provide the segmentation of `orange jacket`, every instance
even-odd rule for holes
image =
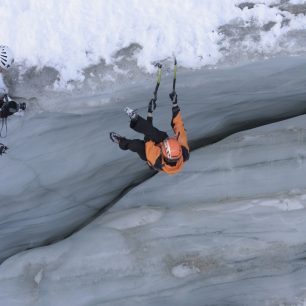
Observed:
[[[147,141],[145,145],[145,149],[147,161],[150,166],[156,170],[165,172],[168,174],[173,174],[177,173],[182,170],[185,161],[189,160],[189,148],[186,131],[185,130],[183,120],[179,108],[173,111],[173,117],[171,123],[172,128],[178,140],[182,147],[182,151],[183,153],[181,158],[177,162],[174,166],[172,166],[166,163],[163,157],[161,149],[161,143],[156,144],[155,142],[151,140]]]

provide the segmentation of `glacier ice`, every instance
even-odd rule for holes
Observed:
[[[80,114],[48,112],[26,114],[19,118],[9,118],[9,137],[10,153],[1,159],[0,252],[3,262],[0,267],[0,301],[6,305],[123,305],[184,305],[241,304],[246,305],[300,303],[305,299],[305,209],[306,201],[304,177],[306,149],[305,145],[306,129],[305,116],[268,124],[305,113],[305,75],[306,59],[301,57],[260,62],[240,67],[207,71],[183,72],[178,81],[177,90],[192,149],[191,157],[183,172],[175,176],[156,175],[132,153],[119,150],[107,137],[110,129],[128,136],[137,137],[128,127],[128,121],[121,109],[126,105],[146,111],[147,87],[142,87],[123,90],[124,101],[103,106],[98,112]],[[170,130],[170,109],[167,94],[171,85],[171,77],[165,77],[160,92],[155,122],[158,126]],[[242,131],[260,125],[255,129]]]

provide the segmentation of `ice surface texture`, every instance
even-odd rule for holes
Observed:
[[[132,190],[119,200],[110,210],[70,237],[52,245],[21,253],[6,260],[0,267],[0,299],[3,305],[17,306],[72,305],[78,306],[97,305],[109,306],[160,305],[170,306],[229,305],[303,305],[306,300],[305,288],[306,270],[305,252],[306,222],[306,185],[305,181],[306,159],[306,115],[235,134],[217,143],[193,151],[184,171],[174,177],[158,174]],[[57,143],[53,150],[47,145],[48,155],[44,154],[34,135],[29,145],[34,146],[35,158],[29,152],[26,159],[15,159],[16,171],[24,164],[30,165],[20,175],[32,192],[32,202],[27,202],[25,197],[18,193],[11,197],[10,208],[16,211],[6,215],[6,232],[13,232],[18,227],[20,231],[0,239],[8,247],[16,242],[16,236],[22,234],[25,242],[35,237],[43,238],[46,232],[53,234],[83,220],[118,193],[134,179],[149,173],[133,154],[119,151],[104,135],[107,124],[124,129],[126,123],[119,113],[112,110],[96,114],[76,117],[50,115],[53,127],[42,122],[46,129],[35,132],[46,136],[48,142],[56,135]],[[205,74],[200,78],[193,78],[195,86],[184,88],[185,95],[193,98],[181,102],[189,134],[194,142],[207,134],[209,123],[215,122],[208,135],[218,134],[229,126],[221,120],[229,113],[237,119],[229,122],[238,129],[242,126],[239,109],[249,107],[251,119],[267,118],[285,114],[287,100],[291,108],[300,109],[289,89],[272,112],[273,99],[258,100],[257,108],[246,98],[252,95],[237,83],[224,88],[231,87],[240,106],[235,106],[232,95],[223,101],[217,97],[223,87],[213,90],[206,84],[206,100],[195,94],[205,81]],[[290,71],[296,75],[303,65],[301,61],[285,71],[292,87],[299,88]],[[280,81],[275,92],[267,84],[266,91],[277,97],[285,86],[284,75],[279,71],[276,77]],[[202,113],[205,128],[198,132],[199,121],[192,122],[193,113]],[[92,147],[80,146],[75,149],[73,139],[81,140]],[[227,81],[223,70],[210,84],[222,80]],[[37,164],[45,167],[46,174],[38,169]],[[244,99],[238,94],[237,85],[244,94]],[[60,136],[55,123],[66,136]],[[78,137],[68,125],[75,126]],[[38,202],[44,190],[44,202]],[[19,207],[30,210],[17,213]],[[49,120],[45,116],[34,120]],[[237,71],[230,70],[234,79]],[[27,172],[35,178],[28,179]],[[42,203],[31,208],[32,203]],[[102,131],[94,126],[103,126]],[[211,98],[215,104],[208,104]],[[68,160],[61,165],[61,159]],[[251,72],[249,78],[255,80]],[[255,87],[261,79],[259,75]],[[93,122],[99,118],[98,125]]]
[[[102,209],[115,201],[124,191],[154,174],[134,153],[121,151],[109,140],[108,131],[113,130],[130,137],[138,136],[128,128],[128,120],[122,111],[123,105],[130,105],[145,113],[147,102],[145,98],[151,95],[141,87],[137,90],[120,93],[126,98],[124,102],[110,105],[95,113],[76,115],[60,113],[51,113],[29,114],[21,118],[12,118],[9,123],[9,133],[8,144],[11,148],[9,154],[1,158],[0,211],[1,244],[0,249],[0,258],[3,259],[19,251],[51,242],[65,237],[86,223]],[[181,75],[178,85],[179,102],[181,106],[192,149],[198,148],[240,130],[272,121],[304,113],[306,109],[305,70],[306,60],[302,58],[290,58],[263,62],[233,69],[188,73]],[[155,114],[157,126],[170,132],[171,109],[167,94],[171,85],[171,78],[165,78],[160,91],[160,101]],[[203,161],[209,171],[232,166],[226,164],[227,160],[213,160],[213,154],[208,147],[204,155],[210,156],[209,161]],[[241,197],[243,194],[255,196],[258,187],[249,185],[242,193],[232,188],[232,194],[226,189],[223,196]],[[206,186],[206,194],[213,199],[216,194],[222,195],[222,189],[218,190],[219,178],[213,175],[209,178],[218,185],[214,187]],[[264,149],[258,159],[258,163],[267,162]],[[290,157],[290,151],[283,149],[280,158]],[[189,193],[186,189],[186,200]],[[273,163],[273,155],[269,159]],[[250,173],[246,173],[246,180]]]

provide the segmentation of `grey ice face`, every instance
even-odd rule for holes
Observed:
[[[241,305],[264,305],[270,295],[285,296],[294,303],[294,296],[301,296],[305,278],[305,188],[306,132],[305,117],[234,135],[221,141],[225,137],[245,129],[305,113],[305,57],[271,60],[237,68],[180,73],[177,89],[179,101],[192,150],[191,156],[182,173],[173,177],[161,173],[149,180],[152,174],[144,162],[131,152],[122,151],[109,140],[108,132],[114,128],[119,133],[128,137],[137,137],[128,127],[129,121],[122,110],[126,104],[145,112],[148,101],[144,101],[144,96],[150,96],[146,81],[120,91],[124,99],[82,116],[57,112],[44,112],[10,121],[10,153],[1,159],[0,186],[0,261],[23,250],[61,239],[74,232],[104,209],[116,203],[108,213],[84,229],[55,245],[12,257],[0,266],[0,299],[3,305],[47,305],[52,300],[52,305],[86,305],[74,302],[80,287],[84,296],[97,300],[91,304],[115,305],[120,298],[120,305],[135,305],[135,298],[142,305],[186,305],[199,306],[204,297],[208,305]],[[171,104],[168,94],[172,87],[172,78],[165,77],[159,92],[159,103],[154,115],[154,125],[171,132]],[[39,291],[41,303],[33,304],[33,290]],[[142,182],[127,195],[123,192]],[[84,104],[95,97],[80,98]],[[7,287],[13,292],[8,296]],[[218,142],[207,147],[213,141]]]
[[[19,254],[0,265],[0,304],[13,306],[76,305],[130,306],[139,305],[153,306],[268,305],[304,305],[297,302],[305,300],[306,263],[305,259],[306,215],[306,184],[304,179],[306,166],[306,116],[302,116],[238,133],[209,146],[194,150],[180,175],[171,176],[161,173],[146,181],[145,174],[150,172],[138,157],[113,145],[108,138],[107,128],[116,126],[118,132],[133,133],[127,130],[128,120],[117,105],[113,108],[81,116],[51,113],[34,116],[23,123],[23,133],[12,133],[15,148],[3,164],[0,174],[7,179],[0,185],[1,203],[0,208],[1,226],[0,235],[2,252],[16,245],[16,249],[31,240],[33,244],[49,234],[72,226],[107,202],[107,195],[116,196],[137,177],[142,183],[125,194],[112,208],[70,237],[55,244]],[[244,83],[245,101],[237,94],[240,83],[215,87],[210,95],[207,82],[206,99],[200,99],[206,94],[202,91],[192,96],[197,90],[196,81],[203,82],[192,74],[192,84],[184,88],[181,103],[189,135],[193,143],[197,131],[203,137],[231,127],[245,117],[244,108],[253,116],[275,116],[283,111],[287,103],[297,106],[299,84],[303,86],[306,77],[302,67],[289,65],[278,76],[279,86],[286,86],[282,78],[290,80],[286,92],[290,95],[290,88],[295,90],[294,99],[274,99],[278,94],[265,79],[266,90],[271,96],[263,104],[250,101],[250,90],[255,86],[262,88],[260,77],[252,78],[252,87]],[[200,129],[202,122],[193,115],[197,110],[206,128]],[[166,114],[161,122],[157,122],[156,127],[168,123]],[[238,77],[236,70],[230,70],[231,77]],[[156,109],[156,121],[163,115]],[[133,99],[134,103],[140,105],[144,101]],[[299,72],[303,74],[301,78],[293,79]],[[161,101],[160,109],[169,107]],[[229,98],[231,92],[236,93],[235,99]],[[261,115],[256,113],[257,108],[261,109]],[[187,84],[186,75],[182,76]],[[236,106],[239,97],[241,103]]]
[[[152,176],[151,170],[131,152],[123,152],[110,143],[108,132],[114,128],[118,133],[128,137],[135,137],[134,132],[128,128],[128,120],[122,110],[126,104],[132,106],[142,113],[146,111],[147,102],[143,97],[151,95],[145,80],[140,86],[122,89],[119,94],[125,98],[121,102],[110,104],[98,111],[80,116],[64,113],[31,113],[31,121],[26,118],[10,121],[10,142],[15,145],[10,149],[10,154],[3,164],[0,179],[0,198],[6,200],[0,202],[0,220],[2,224],[0,251],[0,260],[27,248],[40,245],[47,241],[56,240],[76,230],[80,225],[87,221],[101,209],[109,204],[131,185],[136,184]],[[211,71],[196,71],[181,73],[177,87],[182,112],[192,150],[244,129],[289,117],[305,113],[305,67],[306,59],[301,57],[274,60],[231,69]],[[154,124],[160,128],[171,132],[171,104],[168,94],[172,87],[172,78],[164,77],[160,90],[158,107],[155,112]],[[210,190],[209,195],[219,195],[222,191]],[[82,102],[87,103],[91,97],[85,97]],[[33,224],[34,230],[29,230],[29,224]],[[44,216],[44,222],[40,222],[40,216]],[[49,103],[47,97],[43,103]]]

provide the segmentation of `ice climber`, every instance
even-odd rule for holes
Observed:
[[[183,120],[181,114],[180,109],[177,103],[177,96],[173,97],[172,116],[171,125],[176,136],[170,136],[165,132],[160,130],[153,126],[153,106],[154,102],[151,100],[148,106],[148,110],[147,121],[134,110],[128,107],[124,108],[131,120],[129,125],[132,129],[145,135],[144,140],[136,139],[128,139],[114,132],[109,133],[113,142],[118,143],[120,148],[123,150],[129,150],[137,153],[141,159],[147,162],[150,167],[158,171],[163,171],[169,174],[175,174],[182,170],[185,161],[189,160],[189,149],[186,132],[184,128]]]
[[[14,61],[14,57],[12,51],[8,46],[0,45],[0,118],[2,118],[2,124],[1,129],[0,136],[3,137],[2,132],[4,125],[6,125],[6,118],[11,115],[12,115],[20,110],[18,109],[25,110],[27,104],[23,103],[18,103],[8,96],[8,89],[3,80],[3,73],[7,71],[10,68]],[[6,151],[7,147],[0,143],[0,155]]]
[[[169,95],[172,102],[172,116],[171,125],[175,136],[170,136],[165,132],[160,130],[153,126],[153,111],[156,106],[156,92],[154,97],[149,103],[148,108],[147,119],[145,119],[139,115],[136,111],[128,107],[125,108],[125,111],[130,118],[130,127],[137,132],[144,134],[144,140],[136,139],[128,139],[114,132],[110,132],[110,137],[113,142],[118,143],[120,148],[123,150],[129,150],[138,154],[141,159],[147,162],[150,167],[158,171],[162,171],[168,174],[175,174],[182,170],[184,164],[189,158],[189,147],[182,117],[178,104],[177,97],[174,89]]]
[[[0,108],[1,110],[0,114],[0,118],[6,118],[11,115],[18,111],[20,109],[24,110],[26,105],[24,104],[26,103],[18,103],[14,101],[10,98],[8,94],[8,90],[3,80],[3,73],[8,70],[11,66],[13,64],[14,60],[13,54],[9,47],[2,45],[0,45]]]

